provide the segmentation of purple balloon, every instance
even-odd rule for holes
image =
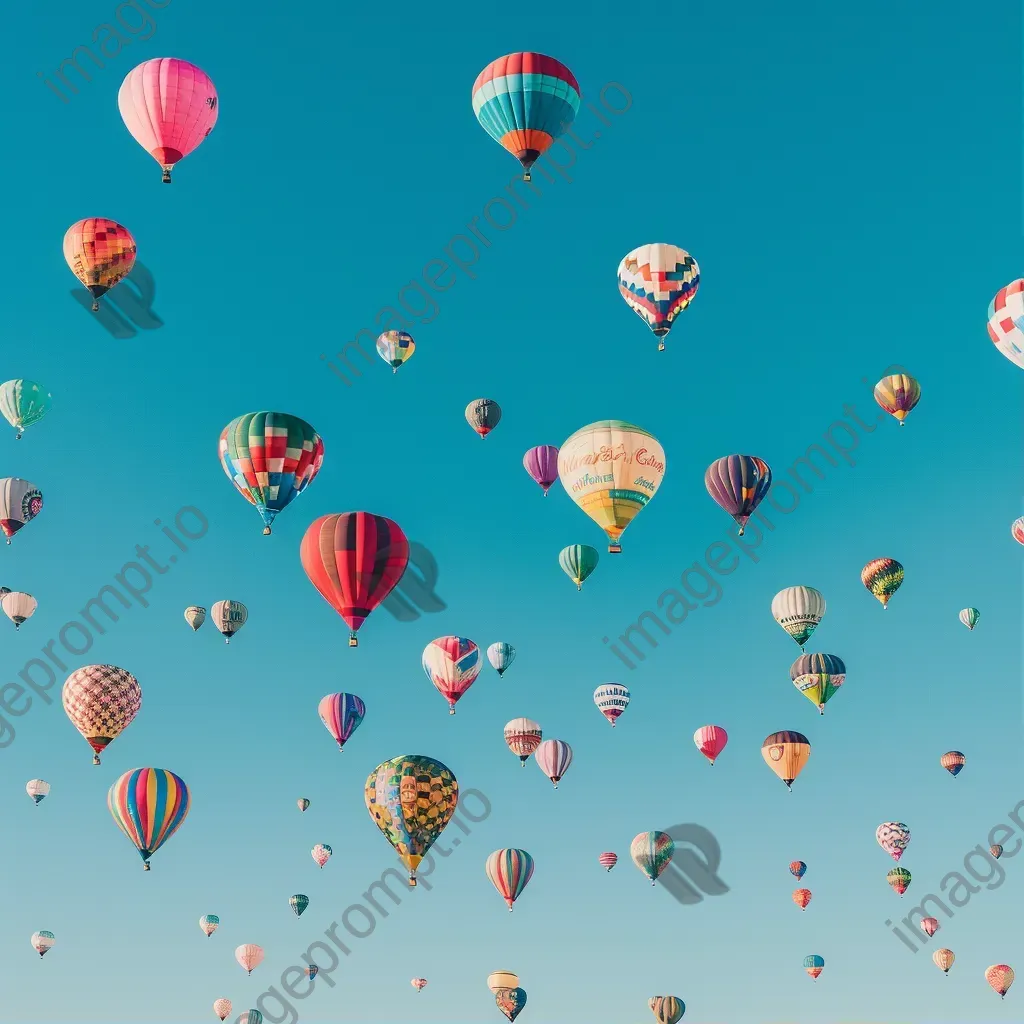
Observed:
[[[558,471],[557,464],[559,451],[557,447],[548,445],[542,445],[531,449],[523,456],[523,463],[524,467],[531,477],[542,487],[544,495],[547,496],[548,490],[558,478]]]
[[[705,485],[712,498],[733,517],[739,527],[739,535],[743,536],[745,524],[770,489],[772,482],[772,475],[769,466],[759,457],[735,454],[718,459],[705,472]]]

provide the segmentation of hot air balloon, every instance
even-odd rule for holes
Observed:
[[[903,373],[884,377],[875,385],[874,396],[877,403],[883,410],[891,415],[903,426],[906,418],[919,402],[921,395],[920,384],[913,378]]]
[[[93,297],[92,312],[98,312],[100,297],[129,275],[135,264],[137,247],[134,238],[126,228],[114,221],[104,218],[87,218],[73,224],[66,232],[63,242],[63,252],[67,265]]]
[[[932,937],[940,927],[939,921],[933,917],[922,918],[920,922],[920,926],[927,936]]]
[[[30,941],[32,946],[39,954],[41,959],[46,953],[55,943],[55,936],[51,931],[45,930],[41,930],[34,933],[31,937]]]
[[[413,355],[416,347],[412,336],[406,332],[397,330],[391,330],[383,333],[376,339],[376,348],[379,356],[393,368],[393,373],[397,374],[397,369]]]
[[[25,428],[36,423],[44,417],[50,406],[51,395],[43,390],[41,385],[30,380],[14,379],[0,384],[0,412],[16,430],[16,439],[21,439]]]
[[[493,852],[487,859],[485,866],[485,873],[512,912],[514,903],[522,893],[532,877],[534,870],[534,860],[528,852],[520,849],[502,849]]]
[[[824,959],[818,955],[810,955],[804,958],[803,965],[806,973],[815,980],[820,976],[825,964]]]
[[[39,779],[32,779],[26,785],[26,792],[33,800],[36,807],[49,794],[51,786],[43,780]]]
[[[1019,543],[1024,545],[1024,515],[1015,520],[1011,525],[1011,536]]]
[[[709,761],[712,766],[725,747],[728,741],[728,734],[724,728],[714,725],[706,725],[696,730],[693,739],[697,748]]]
[[[184,613],[184,617],[194,632],[198,630],[204,623],[206,619],[207,612],[205,608],[198,606],[189,606]]]
[[[472,640],[455,636],[444,636],[431,641],[424,649],[421,660],[423,669],[428,679],[448,702],[450,715],[454,715],[456,704],[474,683],[481,669],[480,649]]]
[[[318,865],[321,870],[333,854],[333,850],[329,845],[323,844],[315,844],[311,850],[311,856]]]
[[[972,631],[980,618],[980,612],[975,608],[964,608],[959,613],[959,621]]]
[[[310,802],[308,798],[297,798],[297,805],[302,813],[306,811],[310,805]]]
[[[954,952],[946,948],[942,948],[934,952],[932,958],[936,966],[947,976],[950,968],[954,962],[955,958]]]
[[[653,887],[660,875],[667,867],[673,855],[675,847],[674,841],[667,833],[657,831],[639,833],[632,841],[630,848],[630,855],[637,868],[649,878]]]
[[[791,791],[793,782],[800,774],[807,762],[811,751],[811,746],[807,737],[797,731],[783,731],[768,735],[762,745],[762,755],[766,763]]]
[[[10,545],[12,536],[39,514],[43,505],[43,496],[34,484],[17,477],[0,478],[0,526],[7,538],[7,544]]]
[[[1003,998],[1011,986],[1015,977],[1013,969],[1007,965],[1001,964],[991,966],[985,970],[985,979],[992,988]]]
[[[243,944],[236,948],[235,953],[236,960],[240,965],[250,975],[255,968],[264,960],[264,950],[260,946],[253,944]]]
[[[987,326],[989,337],[1001,354],[1019,367],[1024,368],[1024,297],[1024,280],[1018,279],[998,291],[988,309],[988,322]]]
[[[365,717],[366,711],[365,705],[360,697],[348,693],[334,693],[323,697],[318,706],[318,712],[320,719],[337,743],[339,751],[343,751],[343,744],[348,741]]]
[[[235,1024],[263,1024],[264,1017],[262,1013],[255,1009],[249,1009],[238,1017]]]
[[[526,1005],[527,995],[523,988],[501,989],[495,993],[496,1004],[511,1024]]]
[[[513,662],[516,654],[515,648],[511,644],[504,642],[497,642],[488,646],[487,653],[488,661],[497,672],[500,678]]]
[[[572,124],[580,106],[580,88],[572,72],[556,59],[536,52],[519,52],[496,58],[480,72],[472,88],[472,108],[477,119],[488,135],[519,160],[523,170],[523,180],[529,182],[531,167]]]
[[[904,579],[904,567],[894,559],[888,558],[871,560],[863,569],[861,573],[861,579],[863,584],[882,604],[884,610],[891,597],[900,587]]]
[[[384,517],[365,512],[350,512],[319,517],[309,526],[301,542],[300,555],[303,568],[316,589],[350,627],[349,647],[358,647],[357,632],[369,614],[385,600],[400,580],[409,563],[409,542],[398,524]]]
[[[647,325],[658,339],[658,351],[665,351],[665,338],[671,329],[677,316],[686,309],[697,293],[700,279],[698,262],[685,250],[667,243],[653,243],[643,245],[633,250],[622,259],[617,269],[617,281],[619,293],[627,304]]]
[[[894,868],[888,872],[886,879],[891,888],[901,896],[905,893],[911,882],[911,875],[909,871],[904,868]]]
[[[551,486],[558,478],[558,448],[550,445],[536,446],[525,453],[523,460],[523,465],[529,475],[542,489],[545,498]]]
[[[7,616],[14,624],[16,629],[20,629],[20,625],[32,617],[37,607],[37,600],[27,593],[17,592],[10,592],[0,597],[0,605]]]
[[[487,984],[490,991],[494,993],[502,989],[516,989],[519,985],[519,978],[515,973],[504,971],[497,971],[491,973],[488,977]]]
[[[555,789],[572,762],[573,754],[571,747],[563,741],[555,739],[548,739],[541,742],[536,749],[534,755],[535,760],[542,771],[552,782]]]
[[[210,133],[218,120],[218,93],[208,75],[193,64],[181,59],[164,57],[147,60],[128,73],[118,92],[118,107],[126,127],[136,141],[162,168],[162,183],[171,183],[171,170],[174,165],[195,150]]]
[[[792,681],[799,691],[818,707],[819,713],[823,715],[825,705],[844,683],[846,676],[846,666],[838,656],[826,654],[803,654],[792,664],[790,672]]]
[[[199,927],[208,938],[216,931],[220,924],[220,919],[218,915],[208,914],[199,918]]]
[[[746,523],[771,488],[772,478],[770,467],[760,458],[747,455],[730,455],[717,460],[708,467],[705,474],[705,485],[708,492],[718,505],[733,517],[739,528],[738,535],[743,536]]]
[[[581,428],[565,441],[559,451],[559,478],[568,495],[608,535],[608,553],[621,553],[620,537],[630,523],[655,495],[663,480],[665,471],[665,453],[656,438],[640,428],[619,420],[602,420]]]
[[[609,872],[610,872],[617,862],[618,858],[614,852],[604,852],[599,855],[598,860],[599,864]]]
[[[289,904],[296,917],[300,917],[309,904],[309,898],[303,894],[296,894],[289,897]]]
[[[910,829],[906,824],[899,822],[883,822],[876,830],[876,842],[891,856],[893,860],[898,862],[907,848],[911,839]]]
[[[308,964],[306,968],[307,977],[311,980],[315,978],[319,971],[319,967],[314,964]]]
[[[797,860],[790,863],[789,870],[798,880],[803,877],[807,870],[807,866],[805,862]]]
[[[788,587],[776,594],[772,601],[771,609],[773,617],[803,650],[811,635],[820,623],[825,613],[826,605],[823,595],[815,589],[803,586]]]
[[[418,993],[429,983],[426,978],[413,978],[410,983]]]
[[[177,830],[185,819],[190,808],[190,796],[188,788],[182,779],[170,771],[148,767],[134,769],[124,773],[110,788],[107,800],[108,808],[117,826],[138,849],[146,871],[150,870],[149,859]]]
[[[433,758],[422,755],[404,755],[384,762],[371,772],[365,784],[365,803],[371,817],[409,872],[409,886],[416,886],[416,869],[451,819],[457,806],[459,793],[457,778],[445,765]]]
[[[256,507],[264,524],[263,535],[270,535],[275,518],[315,479],[323,464],[324,442],[311,425],[298,417],[282,412],[260,411],[245,414],[234,419],[222,430],[218,444],[218,455],[225,474],[245,500]]]
[[[614,728],[617,720],[626,709],[630,701],[630,692],[628,688],[620,684],[614,683],[605,683],[596,688],[593,697],[594,702],[600,712]]]
[[[142,695],[138,681],[130,672],[112,665],[89,665],[77,670],[68,677],[62,691],[63,705],[68,718],[94,750],[93,765],[100,765],[100,754],[133,720],[141,707]]]
[[[993,858],[998,860],[1002,856],[1003,850],[1003,845],[993,845],[989,847],[989,851]]]
[[[223,600],[214,603],[211,610],[211,619],[215,627],[225,638],[225,644],[230,643],[230,638],[246,624],[248,612],[245,605],[240,602],[229,600]]]
[[[222,1021],[226,1020],[232,1010],[232,1005],[231,1001],[225,998],[219,998],[213,1002],[213,1009],[216,1016]]]
[[[940,761],[941,766],[949,772],[952,776],[956,777],[965,765],[966,761],[966,757],[961,751],[947,751],[941,756]]]
[[[805,888],[798,888],[793,892],[792,897],[794,903],[804,910],[811,900],[812,896],[811,891]]]
[[[589,545],[574,544],[562,549],[559,555],[559,563],[564,572],[576,583],[578,592],[582,590],[582,584],[592,573],[596,567],[599,559],[598,551]]]
[[[657,996],[649,998],[648,1005],[659,1024],[678,1024],[685,1012],[685,1004],[676,996]]]
[[[465,411],[465,417],[468,423],[481,438],[485,438],[499,423],[502,415],[500,407],[497,402],[490,399],[477,399],[468,404]]]
[[[536,751],[542,740],[542,731],[539,724],[527,718],[517,718],[507,723],[504,728],[504,739],[510,750],[519,757],[523,768],[531,755]]]

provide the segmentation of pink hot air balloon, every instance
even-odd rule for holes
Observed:
[[[223,1022],[229,1016],[232,1010],[232,1004],[230,1000],[225,998],[219,998],[213,1002],[213,1009],[216,1016]]]
[[[698,750],[707,758],[712,766],[717,758],[724,749],[728,740],[728,734],[724,728],[714,725],[707,725],[696,730],[693,738]]]
[[[125,78],[118,93],[118,105],[124,123],[134,138],[163,168],[163,183],[171,183],[171,168],[197,148],[212,130],[218,118],[218,99],[215,85],[201,69],[184,60],[164,57],[148,60],[134,68]]]
[[[321,870],[330,858],[333,852],[332,848],[328,845],[324,844],[316,844],[311,850],[311,856],[318,865]]]
[[[940,929],[940,923],[936,918],[932,917],[922,918],[920,922],[920,926],[925,933],[930,937],[934,935],[936,931]]]
[[[350,738],[365,716],[366,710],[364,702],[357,696],[347,693],[334,693],[323,697],[318,706],[318,713],[322,722],[337,742],[339,751],[343,751],[343,744]]]
[[[534,754],[535,761],[544,773],[552,782],[555,789],[572,762],[573,754],[571,747],[563,741],[555,739],[541,741]]]
[[[599,855],[598,860],[599,864],[610,872],[617,862],[618,858],[614,852],[604,852]]]
[[[423,978],[412,978],[411,981],[411,985],[415,988],[417,992],[421,991],[428,983],[427,979]]]
[[[253,969],[259,965],[264,958],[264,950],[260,946],[253,944],[243,944],[236,948],[235,954],[237,962],[251,975]]]
[[[550,445],[541,445],[533,448],[526,452],[523,459],[523,465],[527,472],[541,487],[545,498],[553,483],[559,479],[558,470],[558,448]]]

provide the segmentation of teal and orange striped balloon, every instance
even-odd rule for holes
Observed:
[[[131,770],[125,773],[113,784],[108,793],[108,808],[117,825],[139,851],[144,863],[144,870],[150,871],[149,859],[175,832],[183,822],[190,808],[190,794],[187,786],[181,778],[168,770],[146,767]]]
[[[648,999],[648,1005],[659,1024],[677,1024],[685,1014],[685,1003],[676,996],[655,996]]]

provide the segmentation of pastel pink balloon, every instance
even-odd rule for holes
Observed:
[[[715,761],[727,744],[728,736],[724,728],[714,725],[706,725],[695,731],[694,740],[696,747],[713,765]]]
[[[134,138],[163,168],[163,183],[171,183],[170,171],[175,164],[196,149],[212,130],[218,118],[218,98],[214,84],[202,70],[184,60],[163,57],[149,60],[137,66],[125,77],[118,94],[118,105],[124,123]]]

